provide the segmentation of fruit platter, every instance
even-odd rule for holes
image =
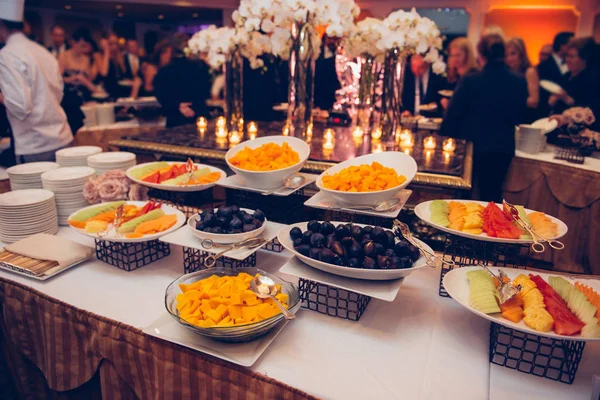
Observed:
[[[415,215],[426,223],[442,231],[471,239],[500,243],[529,244],[534,242],[532,237],[518,226],[503,210],[501,205],[490,202],[459,200],[434,200],[421,203],[415,207]],[[555,217],[519,206],[515,206],[521,219],[531,226],[535,232],[547,239],[559,239],[567,233],[568,228],[566,224]]]
[[[306,142],[298,138],[285,136],[267,136],[243,142],[230,149],[225,156],[228,166],[238,175],[245,180],[246,184],[251,188],[267,190],[282,187],[287,179],[301,170],[310,153],[310,148]]]
[[[246,209],[233,205],[231,206],[222,206],[218,208],[204,210],[200,213],[193,216],[188,220],[188,226],[194,235],[201,239],[209,239],[216,243],[225,244],[235,243],[259,236],[266,229],[267,221],[265,215],[260,209],[254,210]]]
[[[351,224],[333,221],[311,221],[290,225],[282,229],[278,235],[279,242],[303,262],[317,269],[337,275],[351,278],[369,280],[388,280],[404,278],[416,270],[426,265],[426,259],[420,253],[419,249],[411,244],[399,234],[394,234],[391,230],[360,224]],[[427,245],[417,240],[426,251],[434,252]]]
[[[524,332],[556,339],[600,341],[600,281],[541,272],[507,268],[490,267],[490,271],[495,274],[501,271],[506,277],[492,276],[488,271],[480,267],[461,267],[448,272],[444,277],[443,284],[449,295],[469,310],[493,322]],[[520,286],[520,291],[514,296],[500,304],[498,288],[501,278],[505,285]]]
[[[357,157],[335,165],[322,173],[316,181],[316,186],[322,191],[326,193],[342,205],[355,206],[373,206],[383,201],[391,199],[409,184],[417,173],[417,165],[413,158],[401,152],[386,152]]]
[[[186,219],[182,212],[173,207],[150,201],[116,201],[87,207],[77,211],[69,216],[68,220],[69,226],[78,232],[96,239],[124,243],[143,242],[157,239],[162,236],[174,231],[183,225]]]
[[[300,308],[298,287],[276,276],[255,268],[213,268],[184,275],[169,285],[166,291],[165,305],[170,315],[187,328],[198,334],[222,341],[239,342],[255,339],[267,333],[283,319],[283,315],[271,299],[260,299],[250,288],[250,283],[256,275],[269,276],[275,283],[279,293],[274,296],[289,310],[294,313]]]
[[[215,185],[217,181],[226,177],[226,173],[222,170],[218,168],[206,165],[193,163],[191,160],[187,163],[181,162],[155,162],[140,164],[130,168],[126,171],[127,177],[136,183],[157,189],[172,191],[184,192],[199,191],[207,189]]]

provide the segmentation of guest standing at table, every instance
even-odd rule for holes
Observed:
[[[423,56],[415,54],[409,59],[410,66],[405,73],[404,88],[402,96],[403,117],[422,115],[430,117],[441,116],[441,111],[439,90],[443,89],[444,82],[440,76],[432,72],[431,64],[425,61]],[[422,111],[422,106],[435,106],[435,110]]]
[[[596,49],[596,45],[592,38],[582,38],[572,39],[566,47],[565,61],[569,71],[566,76],[566,80],[560,93],[551,95],[549,99],[549,103],[554,113],[559,113],[570,107],[577,106],[590,107],[597,101],[599,94],[599,74],[597,65],[592,65]]]
[[[58,59],[59,56],[70,48],[66,42],[66,35],[64,29],[58,25],[54,25],[51,30],[51,37],[52,45],[47,48],[53,56]]]
[[[460,79],[469,73],[477,71],[475,52],[471,43],[466,37],[459,37],[450,42],[448,50],[448,57],[447,80],[444,85],[444,90],[454,91]],[[444,97],[439,100],[444,110],[448,109],[449,98]]]
[[[124,75],[125,79],[133,79],[140,76],[140,65],[139,50],[138,43],[136,39],[128,39],[126,42],[126,50],[124,56],[124,61],[125,71]]]
[[[96,56],[98,61],[98,68],[101,80],[107,93],[113,98],[126,97],[130,96],[131,88],[120,86],[118,83],[126,78],[126,70],[124,56],[119,47],[117,34],[110,33],[100,40],[100,53]]]
[[[479,62],[483,67],[482,71],[466,75],[458,84],[441,127],[440,135],[466,139],[472,141],[474,145],[473,175],[475,190],[481,200],[498,202],[502,200],[502,185],[515,151],[515,126],[521,123],[524,116],[528,94],[525,79],[510,72],[505,63],[505,46],[503,38],[496,34],[483,36],[477,47]]]
[[[539,108],[540,89],[538,71],[531,65],[523,39],[518,37],[509,39],[506,43],[506,63],[510,70],[517,75],[524,76],[527,82],[528,89],[527,110],[524,122],[529,123],[533,122],[543,117],[547,116],[546,107]]]
[[[207,65],[202,61],[193,61],[186,58],[183,51],[189,39],[185,34],[175,34],[173,38],[173,59],[170,64],[160,69],[154,80],[154,85],[156,96],[162,107],[163,112],[167,119],[167,127],[174,127],[194,123],[197,117],[207,115],[206,101],[210,94],[210,78]]]
[[[562,32],[557,34],[554,38],[552,46],[552,55],[545,61],[541,61],[537,67],[538,75],[540,80],[548,80],[557,84],[563,87],[566,81],[566,75],[568,72],[568,68],[565,61],[566,51],[567,44],[574,35],[572,32]],[[550,112],[551,108],[548,104],[549,98],[551,94],[543,88],[540,92],[539,107],[540,113],[547,116]]]
[[[173,50],[171,44],[166,40],[156,43],[153,53],[147,61],[142,63],[141,71],[143,82],[140,94],[142,96],[154,96],[154,80],[159,70],[167,65],[171,62],[173,55]]]
[[[3,1],[0,10],[0,41],[7,43],[0,53],[0,103],[5,105],[13,134],[17,163],[40,161],[51,161],[55,159],[55,151],[68,145],[74,139],[60,104],[63,96],[63,83],[57,61],[45,48],[27,38],[23,33],[23,20],[24,0]]]

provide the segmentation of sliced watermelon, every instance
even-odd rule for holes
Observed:
[[[523,232],[511,220],[507,218],[503,211],[493,202],[490,202],[482,213],[484,224],[482,229],[488,236],[493,237],[512,239],[519,239]]]
[[[173,178],[174,176],[173,166],[167,170],[160,173],[159,182],[160,183]]]
[[[158,171],[155,172],[147,176],[143,179],[144,182],[153,183],[159,184],[160,174],[160,172]]]
[[[542,293],[545,306],[547,310],[554,319],[554,324],[553,328],[556,334],[571,336],[580,333],[585,324],[570,311],[567,305],[560,295],[546,282],[538,275],[529,274],[531,279]]]

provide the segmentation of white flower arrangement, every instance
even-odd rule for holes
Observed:
[[[359,14],[360,10],[353,0],[241,0],[239,8],[233,14],[233,19],[236,27],[248,30],[260,30],[270,36],[272,53],[286,60],[289,56],[291,41],[291,28],[294,23],[302,24],[308,23],[314,26],[326,26],[325,33],[332,37],[342,37],[350,32],[353,26],[353,20]],[[320,49],[321,39],[317,37],[313,45],[315,49]]]
[[[226,27],[220,28],[212,25],[207,28],[196,33],[190,40],[188,46],[193,54],[203,53],[207,53],[207,62],[213,69],[217,69],[223,65],[235,51],[239,51],[241,55],[249,60],[251,68],[255,69],[264,66],[263,60],[258,57],[271,51],[271,42],[268,37],[254,30],[247,30],[241,27],[233,28]]]
[[[343,41],[344,48],[347,56],[351,59],[363,56],[371,56],[377,58],[380,63],[383,59],[385,52],[377,48],[375,44],[380,40],[383,29],[383,21],[375,18],[366,18],[363,20],[358,22],[352,29],[348,35]]]
[[[409,12],[401,10],[393,12],[384,19],[381,24],[374,25],[374,28],[380,30],[378,39],[374,44],[379,51],[386,52],[395,48],[399,48],[405,55],[418,54],[423,55],[426,61],[432,64],[432,69],[434,73],[439,74],[445,72],[446,66],[441,57],[439,52],[442,48],[442,41],[439,30],[435,23],[428,18],[420,16],[414,8]]]

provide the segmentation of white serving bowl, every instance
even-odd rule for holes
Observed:
[[[349,206],[369,205],[371,206],[383,201],[390,199],[407,186],[414,178],[417,172],[417,165],[414,159],[402,152],[384,152],[365,155],[340,163],[324,171],[316,180],[316,186],[336,199],[340,205]],[[396,171],[398,175],[404,175],[406,178],[405,182],[398,186],[384,190],[368,192],[347,192],[328,189],[324,187],[322,179],[325,175],[333,175],[350,166],[357,166],[365,164],[370,164],[377,161],[385,167],[392,168]]]
[[[224,244],[229,244],[238,243],[242,241],[260,236],[266,228],[268,222],[266,218],[261,227],[253,231],[233,234],[218,234],[206,232],[196,229],[196,224],[199,219],[199,214],[196,214],[188,219],[187,225],[191,232],[197,237],[202,240],[207,239],[211,240],[215,243]],[[255,210],[240,208],[249,213],[254,213]],[[217,208],[213,209],[216,213]]]
[[[226,159],[228,166],[245,180],[248,187],[267,190],[282,187],[288,178],[301,170],[308,158],[310,153],[310,146],[304,141],[298,138],[285,136],[267,136],[243,142],[230,149],[226,154]],[[280,145],[287,143],[292,149],[298,153],[300,161],[289,167],[273,171],[252,171],[240,169],[229,162],[228,160],[246,147],[254,149],[268,143],[274,143]]]

